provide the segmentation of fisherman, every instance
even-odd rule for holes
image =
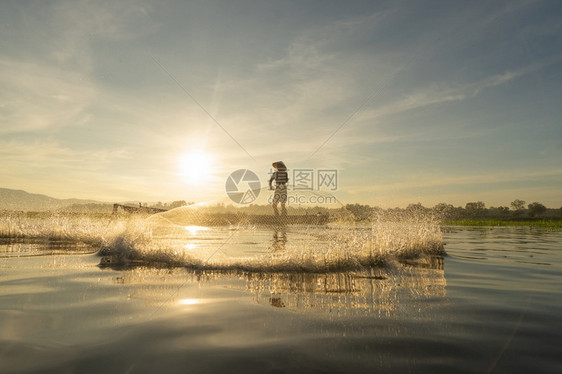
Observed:
[[[269,186],[270,190],[273,190],[273,181],[275,181],[275,190],[273,198],[272,205],[274,212],[275,216],[279,216],[279,212],[277,207],[278,203],[281,203],[281,216],[287,216],[286,206],[285,205],[287,201],[287,184],[289,179],[286,165],[281,161],[273,162],[272,166],[276,169],[269,180]]]

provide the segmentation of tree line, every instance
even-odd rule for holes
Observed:
[[[439,203],[432,207],[425,207],[420,203],[408,205],[405,209],[397,208],[384,209],[361,204],[348,204],[345,206],[346,210],[351,211],[357,220],[369,220],[375,211],[395,212],[404,213],[420,213],[435,214],[444,219],[488,219],[511,220],[562,219],[562,207],[558,209],[550,209],[538,201],[527,204],[524,200],[517,199],[510,203],[510,207],[502,206],[492,206],[488,208],[483,201],[469,202],[463,207],[445,203]]]

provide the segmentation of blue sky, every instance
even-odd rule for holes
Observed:
[[[225,197],[224,184],[229,173],[240,168],[250,168],[267,180],[271,162],[283,159],[290,168],[339,169],[339,189],[335,195],[343,202],[360,202],[390,207],[419,202],[429,207],[441,201],[460,205],[482,199],[488,206],[507,205],[516,198],[558,208],[562,203],[562,2],[553,1],[206,1],[4,1],[0,3],[0,187],[21,189],[62,198],[73,197],[115,201],[128,200],[155,201],[219,199]],[[200,183],[186,180],[180,161],[195,148],[213,159]]]

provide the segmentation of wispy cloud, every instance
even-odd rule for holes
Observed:
[[[96,49],[95,44],[106,41],[130,41],[154,32],[158,28],[150,16],[150,5],[131,1],[123,2],[91,2],[87,1],[69,2],[45,2],[36,7],[27,9],[23,4],[15,4],[16,8],[21,7],[20,12],[12,12],[13,17],[2,20],[13,29],[18,29],[18,25],[26,25],[26,32],[37,35],[37,38],[25,38],[26,33],[13,32],[9,37],[3,36],[0,45],[6,53],[0,60],[0,100],[2,107],[0,114],[0,134],[19,132],[31,132],[80,125],[88,121],[95,114],[88,111],[90,105],[104,95],[103,89],[96,83],[95,69]]]
[[[23,167],[33,171],[39,169],[64,172],[74,169],[85,170],[103,170],[109,165],[117,160],[126,160],[132,158],[131,151],[126,148],[98,148],[94,151],[76,150],[62,145],[55,139],[50,139],[27,142],[13,140],[0,142],[0,157],[2,160],[2,167],[5,172],[13,168]]]
[[[504,183],[527,181],[536,181],[542,178],[551,178],[562,179],[562,169],[547,169],[545,170],[537,170],[507,171],[481,174],[463,175],[452,175],[444,177],[438,174],[432,174],[414,175],[406,177],[403,181],[391,183],[387,183],[380,181],[375,185],[366,186],[356,185],[349,186],[349,188],[358,191],[366,192],[387,191],[414,190],[431,187],[458,186],[481,185],[488,185]]]
[[[540,89],[550,124],[548,134],[554,133],[558,112],[553,101],[560,84],[556,71],[559,61],[559,22],[542,2],[446,4],[436,10],[414,1],[338,6],[327,4],[320,13],[308,2],[256,7],[237,4],[239,13],[230,12],[232,5],[166,3],[161,7],[150,1],[64,1],[0,3],[0,49],[0,153],[3,182],[56,183],[59,189],[83,188],[89,191],[102,188],[107,194],[128,195],[132,189],[145,196],[192,193],[177,183],[176,160],[194,147],[216,155],[216,185],[215,192],[222,188],[221,176],[236,167],[249,167],[265,174],[273,160],[284,159],[290,167],[332,167],[342,170],[359,192],[409,196],[416,192],[408,186],[437,190],[445,185],[460,190],[466,186],[504,183],[525,184],[528,178],[547,179],[556,177],[518,171],[514,165],[522,163],[548,174],[547,156],[531,157],[546,149],[538,138],[524,150],[508,148],[538,134],[534,126],[545,122],[545,115],[538,112],[532,96]],[[255,163],[200,108],[172,82],[150,58],[153,53],[211,115],[255,158]],[[528,110],[529,117],[510,121],[516,114],[499,112],[494,100],[504,108]],[[526,79],[526,91],[509,89],[535,73],[543,79]],[[304,160],[331,136],[327,143],[310,162]],[[558,156],[557,143],[551,142],[545,151]],[[481,99],[487,93],[500,93],[483,106]],[[491,155],[499,164],[477,164]],[[462,161],[457,170],[454,160]]]
[[[91,101],[95,98],[96,94],[95,90],[88,78],[80,73],[70,71],[57,67],[34,63],[1,59],[0,64],[0,78],[3,83],[0,93],[0,99],[3,103],[0,113],[0,133],[29,132],[54,128],[79,125],[88,120],[89,116],[86,110]]]
[[[463,84],[440,86],[436,84],[409,95],[404,98],[378,108],[364,111],[357,116],[357,120],[363,121],[376,120],[392,115],[408,111],[435,105],[453,102],[458,102],[473,98],[488,89],[502,85],[526,75],[538,71],[558,62],[562,61],[562,54],[554,58],[517,69],[504,72],[505,73],[496,74],[480,80]]]

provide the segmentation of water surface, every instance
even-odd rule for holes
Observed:
[[[561,372],[562,300],[560,286],[562,271],[562,233],[532,228],[445,228],[443,238],[447,255],[392,260],[384,265],[350,270],[312,272],[307,269],[248,271],[234,267],[224,270],[142,264],[138,266],[101,266],[97,246],[53,240],[26,240],[4,239],[0,244],[0,372],[37,372],[273,372],[553,372]],[[241,236],[222,254],[240,258],[287,250],[282,248],[306,240],[311,231],[294,229],[276,234],[270,230],[256,229],[248,238]],[[217,231],[205,234],[211,238],[225,234]]]

